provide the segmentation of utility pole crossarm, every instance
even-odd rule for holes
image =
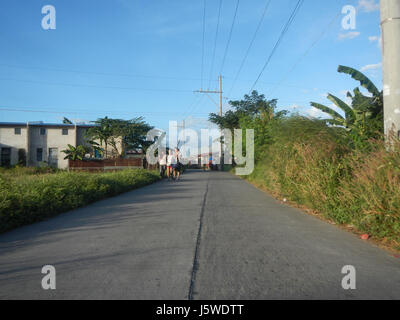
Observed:
[[[198,93],[208,93],[219,94],[221,93],[222,95],[222,92],[218,91],[202,90],[197,90],[193,92]]]
[[[202,90],[204,89],[194,91],[194,92],[199,93],[203,93],[208,95],[209,94],[219,94],[219,108],[218,113],[221,117],[222,115],[222,93],[223,95],[222,86],[222,77],[221,74],[218,78],[219,86],[219,90]]]

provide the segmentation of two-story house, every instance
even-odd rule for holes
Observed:
[[[68,168],[68,160],[64,160],[65,154],[60,151],[67,149],[69,144],[73,146],[86,145],[85,132],[94,125],[76,124],[56,124],[36,122],[37,123],[22,123],[0,122],[0,165],[3,166],[15,165],[19,163],[29,166],[38,166],[44,162],[51,166],[63,169]]]

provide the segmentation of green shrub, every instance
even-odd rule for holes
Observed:
[[[318,121],[295,117],[282,122],[274,128],[275,139],[271,144],[264,146],[263,153],[256,165],[253,173],[247,179],[283,197],[318,211],[328,218],[340,224],[352,224],[359,230],[380,239],[386,239],[396,245],[400,245],[400,144],[395,145],[389,152],[382,141],[369,141],[370,146],[362,151],[350,148],[347,138],[340,129],[327,127],[323,125]]]
[[[0,232],[4,232],[13,228],[45,219],[53,215],[83,206],[98,200],[116,195],[151,183],[159,179],[159,174],[142,169],[134,170],[128,170],[106,173],[80,173],[59,171],[54,173],[43,172],[39,170],[33,173],[38,169],[26,168],[26,170],[18,169],[3,170],[0,174]]]

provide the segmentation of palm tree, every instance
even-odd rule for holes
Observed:
[[[145,152],[147,149],[153,142],[147,141],[146,137],[149,130],[154,128],[144,121],[142,117],[138,117],[130,120],[112,119],[106,117],[93,122],[97,125],[87,131],[87,137],[93,141],[95,140],[100,142],[100,145],[104,145],[105,149],[105,158],[109,157],[108,147],[111,146],[113,155],[123,157],[126,148],[135,149],[141,149]]]
[[[110,140],[113,136],[114,135],[113,124],[113,119],[109,119],[107,116],[104,118],[99,119],[95,121],[94,120],[95,126],[91,128],[87,131],[87,136],[91,138],[91,140],[97,140],[100,142],[100,146],[104,144],[105,158],[107,158],[108,154],[108,146],[110,142]]]

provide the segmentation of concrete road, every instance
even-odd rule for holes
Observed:
[[[46,221],[18,229],[0,236],[0,299],[240,299],[400,299],[400,260],[344,231],[293,208],[282,205],[246,182],[227,173],[194,171],[185,174],[182,181],[174,183],[165,181],[66,213]],[[41,286],[42,276],[41,270],[44,265],[53,265],[56,269],[56,290],[43,290]],[[341,285],[344,275],[341,271],[346,264],[356,268],[356,290],[344,290]]]

